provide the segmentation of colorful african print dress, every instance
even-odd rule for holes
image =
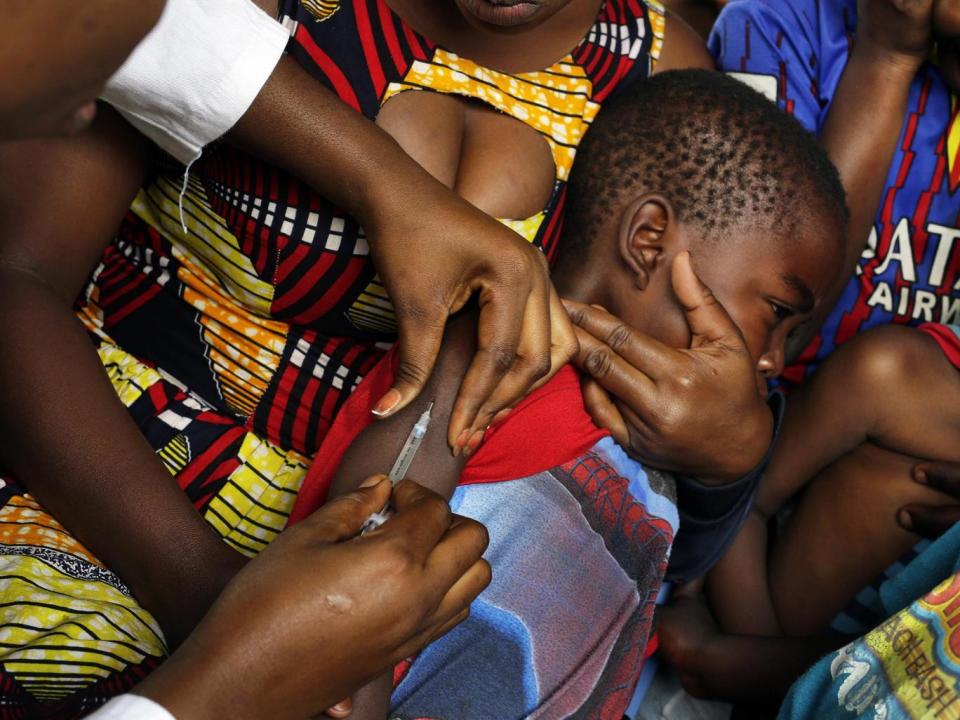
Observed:
[[[228,147],[211,148],[194,166],[181,199],[183,167],[162,166],[140,192],[76,305],[77,315],[87,328],[118,396],[177,482],[228,545],[254,556],[284,528],[306,471],[339,408],[393,338],[392,308],[370,260],[364,229],[293,176]],[[556,254],[568,175],[578,144],[605,99],[629,90],[648,76],[663,43],[664,11],[652,0],[602,0],[595,23],[581,43],[560,61],[541,71],[507,76],[449,52],[412,30],[381,0],[284,0],[280,13],[292,36],[289,52],[320,82],[370,119],[388,98],[405,91],[452,93],[481,101],[539,131],[550,147],[557,171],[547,206],[530,218],[504,221],[552,258]],[[74,717],[133,685],[162,659],[166,651],[160,628],[116,576],[93,557],[8,475],[0,497],[0,593],[0,717]]]

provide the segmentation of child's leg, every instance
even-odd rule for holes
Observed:
[[[957,380],[957,374],[928,337],[912,329],[889,327],[865,333],[836,352],[811,379],[790,398],[780,436],[761,484],[753,512],[733,545],[710,575],[707,595],[721,625],[726,631],[753,634],[778,634],[782,631],[769,586],[766,522],[769,518],[821,471],[871,438],[882,438],[903,452],[936,452],[948,441],[939,436],[931,443],[907,414],[923,410],[923,393],[916,395],[909,377],[911,368],[927,365],[944,366],[934,373],[936,389]],[[833,504],[828,512],[811,517],[805,549],[822,540],[832,543],[834,538],[815,523],[817,519],[842,529],[846,525],[832,516]],[[802,611],[809,603],[809,586],[801,597],[782,599],[778,607],[791,614]],[[856,461],[833,472],[823,482],[828,497],[841,478],[858,469]],[[797,585],[783,578],[787,593],[794,593]],[[849,589],[842,583],[831,588],[839,596]],[[935,414],[942,419],[950,411],[943,406]],[[939,427],[940,435],[949,435],[951,428]],[[816,603],[808,610],[822,607]]]
[[[887,326],[864,335],[840,349],[813,379],[800,407],[807,415],[807,431],[794,434],[780,459],[805,468],[816,468],[825,451],[842,454],[854,440],[856,449],[828,467],[811,484],[771,558],[770,575],[772,598],[783,629],[789,634],[807,634],[821,630],[863,586],[917,542],[918,537],[901,529],[896,521],[896,510],[905,503],[947,503],[951,499],[913,481],[909,471],[917,459],[959,460],[960,451],[960,375],[929,336],[912,329]],[[789,474],[795,471],[783,465],[778,472]],[[802,460],[806,451],[816,460]]]

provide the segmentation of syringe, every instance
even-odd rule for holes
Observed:
[[[426,410],[421,415],[411,430],[388,475],[392,486],[396,486],[405,476],[410,467],[424,437],[427,431],[431,418],[430,413],[435,402],[431,402]],[[394,514],[389,502],[380,511],[370,515],[361,527],[360,536],[379,527]]]

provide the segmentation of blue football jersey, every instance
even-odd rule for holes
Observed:
[[[935,65],[927,62],[918,73],[911,85],[907,110],[876,218],[857,268],[816,339],[784,376],[789,381],[798,381],[838,346],[862,330],[882,324],[960,323],[960,183],[960,125],[957,121],[956,100]],[[851,50],[856,27],[856,0],[731,0],[719,17],[708,42],[720,68],[767,94],[812,132],[820,132]]]

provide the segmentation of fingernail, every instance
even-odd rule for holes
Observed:
[[[495,414],[491,422],[491,425],[496,425],[503,421],[510,413],[510,409],[508,408],[502,410]]]
[[[929,482],[926,474],[923,470],[915,469],[913,473],[913,478],[915,482],[926,485],[930,483]]]
[[[96,114],[96,102],[89,102],[76,110],[70,120],[71,125],[70,130],[73,132],[79,132],[87,128],[92,122]]]
[[[379,401],[371,413],[378,417],[386,417],[395,409],[401,400],[401,396],[398,390],[391,388]]]
[[[912,518],[909,512],[905,510],[898,511],[898,521],[901,526],[905,529],[909,530],[913,528],[913,523]]]
[[[453,448],[453,452],[454,456],[458,456],[464,449],[464,447],[470,436],[470,429],[464,429],[458,436],[455,441]]]
[[[471,435],[467,443],[467,446],[465,452],[471,454],[476,451],[482,442],[485,434],[485,430],[478,430]]]
[[[377,485],[382,482],[385,478],[385,476],[381,474],[382,475],[375,475],[368,478],[361,483],[359,487],[362,488],[372,487]]]

